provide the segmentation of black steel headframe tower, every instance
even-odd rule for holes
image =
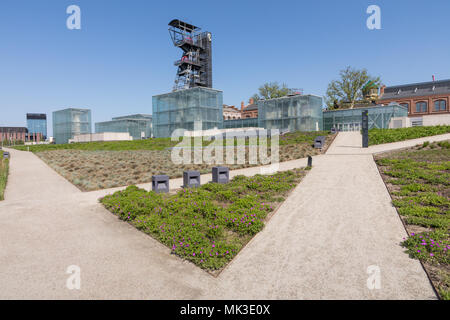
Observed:
[[[212,88],[212,66],[211,43],[211,32],[200,32],[201,29],[188,23],[176,19],[169,22],[169,32],[172,40],[175,46],[180,48],[183,52],[182,56],[180,60],[175,61],[174,65],[178,67],[173,91],[195,87],[207,87]]]

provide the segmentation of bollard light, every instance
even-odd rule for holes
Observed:
[[[152,177],[152,191],[153,191],[157,193],[165,193],[169,192],[169,177],[166,175],[155,175],[153,176]]]
[[[198,187],[201,185],[200,182],[200,172],[198,171],[184,171],[183,174],[183,188]]]
[[[229,169],[228,167],[224,167],[218,166],[212,168],[212,181],[215,183],[228,183],[229,181]]]
[[[312,167],[312,157],[310,156],[308,156],[308,160],[307,165],[308,167]]]

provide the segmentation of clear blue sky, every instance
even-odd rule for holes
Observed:
[[[224,91],[224,103],[238,105],[257,91],[258,86],[269,81],[286,82],[290,87],[303,88],[305,93],[324,95],[329,82],[337,77],[339,71],[349,65],[359,68],[367,68],[372,75],[381,76],[383,82],[388,85],[430,81],[433,74],[439,79],[450,79],[450,27],[449,22],[450,0],[423,1],[413,0],[378,1],[352,0],[268,1],[239,0],[210,1],[88,0],[0,0],[0,126],[26,126],[25,115],[28,111],[48,113],[48,128],[51,135],[51,112],[66,107],[91,108],[94,122],[108,120],[112,117],[134,113],[152,113],[152,95],[169,92],[172,86],[176,70],[172,62],[180,58],[180,50],[172,46],[167,29],[169,20],[180,18],[213,33],[213,87]],[[382,15],[382,30],[369,31],[366,26],[366,9],[371,4],[380,5]],[[66,8],[73,3],[81,7],[82,30],[67,30],[66,25]]]

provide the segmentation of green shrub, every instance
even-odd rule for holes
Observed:
[[[213,270],[221,268],[233,258],[247,241],[264,227],[264,221],[268,214],[273,211],[273,206],[265,200],[268,194],[284,199],[286,193],[294,187],[300,180],[304,172],[300,170],[286,171],[269,176],[257,175],[253,177],[237,176],[227,184],[219,184],[209,183],[197,188],[183,189],[174,194],[157,194],[132,186],[105,197],[100,200],[106,208],[123,220],[128,221],[140,230],[151,235],[172,249],[174,253],[204,268]]]
[[[420,230],[425,228],[429,231],[417,234],[411,233],[411,236],[402,242],[410,256],[434,265],[432,269],[427,270],[432,274],[432,280],[443,299],[450,299],[450,275],[448,271],[450,244],[449,230],[450,226],[450,186],[450,155],[447,141],[436,143],[425,143],[417,148],[391,153],[385,158],[376,160],[380,170],[392,178],[386,179],[389,184],[401,186],[399,191],[393,191],[390,186],[391,193],[394,198],[393,202],[405,223],[408,230]]]
[[[407,140],[412,139],[443,134],[450,133],[450,125],[445,126],[433,126],[415,127],[392,129],[373,129],[369,130],[369,144],[374,145],[394,142]],[[425,144],[424,142],[424,147],[430,143]]]
[[[3,200],[4,200],[4,190],[5,190],[8,178],[9,168],[9,159],[3,159],[3,156],[0,160],[0,201]]]
[[[440,231],[435,232],[426,232],[417,234],[413,234],[401,244],[408,249],[408,252],[411,257],[420,259],[431,263],[435,262],[439,263],[448,264],[450,263],[450,257],[449,253],[450,247],[450,243],[448,240],[448,233]]]

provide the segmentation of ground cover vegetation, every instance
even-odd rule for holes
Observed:
[[[450,133],[450,125],[446,126],[423,126],[403,128],[393,129],[373,129],[369,130],[369,145],[375,145],[407,140],[443,134]]]
[[[56,171],[83,191],[89,191],[151,182],[151,176],[159,174],[165,174],[172,178],[181,177],[184,170],[197,170],[202,173],[210,173],[215,163],[189,164],[174,164],[171,159],[171,148],[176,147],[177,143],[165,138],[161,139],[155,139],[115,142],[97,142],[60,145],[40,145],[30,146],[30,150],[38,156]],[[322,135],[327,136],[326,147],[332,142],[334,136],[324,131],[317,132],[292,132],[279,137],[279,161],[283,162],[319,154],[325,150],[314,149],[313,144],[315,136]],[[246,147],[245,164],[224,164],[232,169],[236,169],[255,166],[249,163],[249,148]],[[204,142],[203,146],[207,146],[210,142]],[[17,149],[26,151],[27,147]],[[270,156],[270,139],[268,149]],[[244,143],[248,146],[249,140]],[[235,145],[239,144],[235,140]]]
[[[3,200],[4,200],[4,192],[5,190],[8,177],[9,167],[9,159],[5,159],[2,157],[0,161],[0,201]]]
[[[442,299],[450,299],[450,239],[449,235],[450,221],[450,140],[433,143],[426,142],[418,146],[403,151],[399,151],[378,155],[376,161],[393,199],[393,203],[402,219],[410,236],[401,242],[411,257],[421,260],[425,267]]]
[[[290,192],[301,180],[307,171],[297,169],[292,171],[279,172],[273,175],[257,175],[252,177],[236,176],[227,184],[208,183],[197,188],[187,189],[182,189],[174,193],[160,194],[131,186],[99,200],[106,208],[121,219],[130,223],[138,229],[148,234],[170,248],[173,254],[192,262],[198,266],[215,274],[231,261],[252,237],[263,229],[264,225]]]

